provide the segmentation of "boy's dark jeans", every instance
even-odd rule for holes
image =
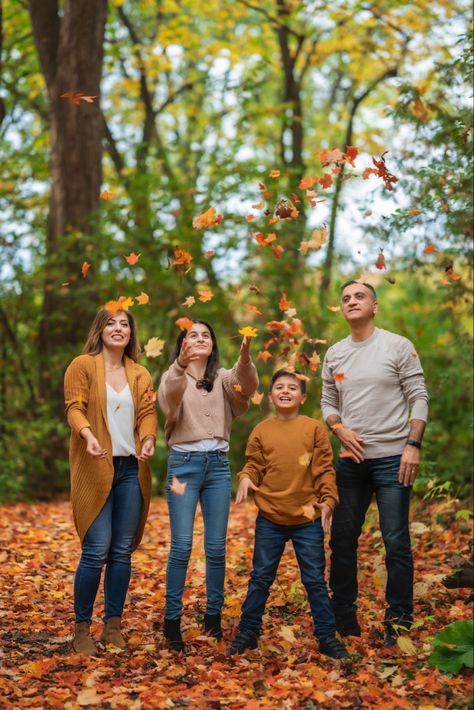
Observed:
[[[413,562],[409,532],[409,504],[411,489],[399,483],[398,476],[401,456],[391,456],[375,459],[367,459],[358,465],[351,458],[339,459],[336,465],[337,483],[340,501],[334,512],[330,545],[332,549],[330,583],[333,603],[336,616],[341,617],[354,611],[358,594],[357,571],[357,552],[358,540],[373,493],[377,502],[381,530],[386,552],[387,583],[386,598],[388,605],[385,616],[385,624],[389,627],[391,622],[410,628],[413,618]]]
[[[324,537],[320,519],[300,525],[280,525],[270,521],[259,514],[256,521],[256,526],[253,561],[253,568],[238,630],[258,636],[261,630],[263,616],[271,585],[275,579],[280,560],[287,541],[291,539],[296,554],[302,580],[307,592],[314,624],[314,632],[316,637],[321,640],[335,635],[335,620],[324,577],[325,566]]]

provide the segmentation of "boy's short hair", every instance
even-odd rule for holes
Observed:
[[[303,374],[295,370],[293,372],[283,368],[276,371],[272,376],[269,389],[271,393],[271,391],[275,382],[279,379],[284,376],[288,376],[292,377],[297,380],[301,388],[302,394],[306,394],[306,381],[302,378],[297,376]]]
[[[346,287],[353,284],[359,284],[364,286],[369,289],[371,293],[372,299],[377,302],[377,297],[376,292],[373,286],[370,284],[366,282],[361,282],[353,279],[344,283],[341,288],[341,295]]]

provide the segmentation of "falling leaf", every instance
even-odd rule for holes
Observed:
[[[276,240],[277,238],[276,234],[273,232],[271,233],[270,233],[266,236],[265,241],[266,244],[270,244]]]
[[[376,268],[380,270],[382,270],[386,268],[385,257],[383,253],[383,251],[380,247],[380,252],[375,263]]]
[[[359,150],[357,147],[353,146],[346,146],[346,151],[344,155],[346,161],[352,165],[352,167],[356,167],[354,162],[356,157],[358,156]]]
[[[169,490],[176,495],[184,495],[186,490],[187,482],[181,483],[175,475],[172,478],[171,484],[168,485]]]
[[[279,303],[279,309],[283,311],[286,311],[291,306],[291,302],[287,299],[286,292],[282,292],[282,294]]]
[[[296,378],[300,380],[306,382],[310,380],[310,379],[307,375],[300,373],[295,373]]]
[[[250,206],[254,209],[255,209],[259,210],[264,208],[265,205],[264,202],[259,202],[255,204],[253,204]]]
[[[316,516],[316,512],[314,506],[309,504],[307,505],[303,505],[302,508],[302,515],[310,520],[314,520]]]
[[[244,307],[251,312],[256,314],[257,315],[263,315],[261,311],[255,306],[251,304],[243,303]]]
[[[249,222],[254,220],[255,219],[255,215],[251,214],[246,216],[246,220]]]
[[[191,254],[187,251],[178,247],[175,247],[174,254],[174,260],[173,265],[190,264],[193,258]]]
[[[178,325],[181,331],[184,330],[190,331],[192,328],[194,324],[192,320],[186,317],[183,317],[176,320],[174,324]]]
[[[444,285],[452,286],[452,282],[449,281],[449,280],[442,278],[440,278],[439,282]]]
[[[329,306],[328,304],[327,309],[335,313],[340,311],[340,306]]]
[[[342,372],[335,372],[333,375],[335,381],[337,382],[341,382],[347,379],[346,375]]]
[[[140,252],[137,256],[134,252],[131,252],[129,256],[124,257],[129,265],[135,265],[138,261],[141,255],[141,253]]]
[[[251,403],[255,405],[260,405],[263,399],[264,395],[264,393],[259,393],[257,390],[252,397],[250,399]]]
[[[283,247],[282,247],[280,245],[272,247],[272,249],[275,259],[279,260],[281,257],[281,255],[284,251]]]
[[[235,392],[240,393],[242,392],[242,385],[237,383],[233,385],[233,388]]]
[[[324,166],[331,164],[331,163],[341,161],[344,157],[342,153],[339,148],[334,148],[331,150],[324,150],[318,154],[320,158],[321,162]]]
[[[112,192],[105,190],[99,194],[99,198],[105,200],[110,200],[114,197]]]
[[[193,296],[189,296],[188,298],[187,296],[182,304],[182,305],[189,308],[190,307],[195,303],[195,299]]]
[[[149,295],[142,291],[140,295],[136,297],[136,301],[140,304],[138,305],[143,305],[149,303]]]
[[[435,246],[430,244],[430,245],[425,246],[424,250],[423,251],[424,254],[427,255],[434,253],[438,251],[436,247]]]
[[[98,96],[99,95],[86,95],[81,92],[76,92],[68,91],[60,95],[60,98],[69,100],[73,105],[79,105],[83,101],[87,103],[93,103]]]
[[[290,308],[285,311],[285,315],[290,318],[293,318],[297,313],[297,312],[296,308]]]
[[[163,348],[165,344],[165,341],[156,337],[151,337],[145,345],[144,348],[146,356],[152,358],[158,357],[162,352]]]
[[[220,214],[216,216],[216,209],[211,207],[205,212],[200,215],[193,220],[192,225],[195,228],[203,228],[216,226],[222,222],[222,215]]]
[[[305,468],[307,468],[311,462],[312,460],[312,454],[308,452],[304,453],[305,454],[300,455],[298,459],[298,463]]]
[[[247,337],[255,337],[258,333],[257,329],[250,326],[245,326],[238,331],[242,336]]]
[[[83,278],[86,278],[88,272],[91,267],[91,264],[86,261],[84,261],[81,268],[81,271]]]
[[[305,190],[311,187],[317,180],[316,178],[312,177],[306,177],[308,178],[303,178],[300,182],[298,186],[298,189],[303,190]]]
[[[209,290],[207,289],[203,289],[205,290],[200,291],[198,296],[198,300],[204,303],[210,301],[213,297],[213,293]]]
[[[206,251],[205,251],[204,255],[209,258],[214,256],[216,252],[213,250],[208,250]]]
[[[269,173],[269,177],[274,178],[278,178],[280,175],[281,174],[280,170],[272,169]]]
[[[388,171],[384,157],[385,153],[384,153],[379,160],[373,157],[372,162],[375,166],[375,168],[367,168],[363,171],[362,176],[363,180],[367,180],[371,174],[381,177],[386,187],[389,191],[393,191],[393,184],[399,181],[397,177],[396,177]]]
[[[321,186],[325,189],[329,188],[332,184],[333,180],[330,174],[324,174],[318,181]]]
[[[314,351],[311,357],[308,358],[311,370],[315,371],[319,365],[320,365],[321,361],[320,357],[317,352]]]
[[[264,363],[268,361],[268,359],[272,358],[274,356],[267,350],[263,350],[265,351],[260,351],[257,355],[257,359],[259,359],[263,361]]]

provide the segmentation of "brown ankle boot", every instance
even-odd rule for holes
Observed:
[[[126,643],[120,631],[121,619],[120,617],[112,617],[106,621],[100,638],[101,642],[107,644],[111,644],[119,648],[124,649],[126,648]]]
[[[98,650],[93,640],[90,635],[90,625],[86,620],[75,624],[74,638],[72,644],[75,652],[88,656],[93,656],[98,654]]]

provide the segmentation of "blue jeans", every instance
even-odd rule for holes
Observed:
[[[121,617],[131,575],[131,557],[133,540],[137,530],[141,516],[143,501],[138,479],[138,462],[134,456],[126,457],[113,457],[114,475],[111,491],[101,511],[88,530],[84,538],[81,557],[74,580],[74,606],[76,622],[91,621],[94,602],[97,594],[103,565],[106,565],[104,580],[105,608],[104,622],[113,617]]]
[[[332,551],[330,583],[336,615],[355,610],[358,593],[357,574],[357,553],[358,541],[368,508],[374,492],[379,513],[380,526],[385,547],[387,576],[386,598],[388,605],[385,616],[387,627],[391,621],[410,626],[413,619],[413,562],[409,532],[409,505],[411,489],[399,483],[398,476],[401,456],[391,456],[375,459],[367,459],[359,464],[350,459],[339,459],[336,465],[336,473],[340,502],[334,513],[330,546]]]
[[[182,612],[182,599],[188,565],[192,549],[194,521],[198,501],[200,502],[204,525],[204,546],[206,561],[206,586],[207,596],[206,613],[210,615],[220,614],[223,605],[224,593],[226,539],[231,493],[231,484],[229,464],[227,454],[221,451],[203,452],[179,452],[171,449],[168,461],[168,479],[167,496],[171,529],[171,546],[167,569],[165,618],[172,620],[178,619]],[[187,484],[184,495],[175,494],[168,489],[173,477]]]
[[[324,578],[325,567],[324,536],[320,519],[299,525],[280,525],[268,520],[259,514],[256,521],[253,564],[247,595],[242,608],[239,630],[247,632],[256,636],[260,635],[265,605],[287,541],[292,540],[301,574],[301,580],[306,589],[314,623],[314,634],[320,640],[334,636],[336,631],[334,614]]]

